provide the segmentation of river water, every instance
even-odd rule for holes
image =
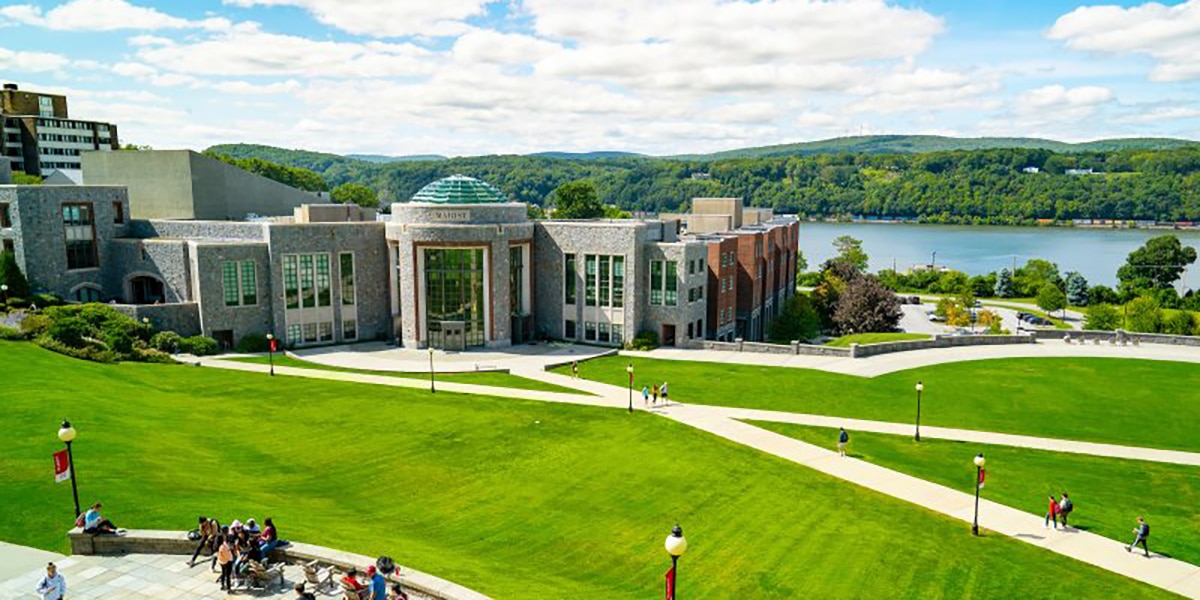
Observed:
[[[1060,272],[1079,271],[1091,285],[1099,284],[1116,285],[1116,272],[1130,253],[1152,237],[1168,233],[1177,235],[1185,245],[1200,247],[1200,230],[1107,229],[852,223],[802,223],[800,229],[800,248],[811,270],[836,254],[831,242],[842,234],[863,240],[863,247],[869,256],[871,271],[896,267],[902,271],[916,264],[929,264],[936,251],[936,263],[973,275],[982,274],[1023,263],[1031,258],[1042,258],[1058,264]],[[1200,268],[1193,264],[1181,282],[1188,288],[1200,286]]]

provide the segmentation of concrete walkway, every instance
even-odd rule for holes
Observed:
[[[0,582],[4,582],[31,572],[43,573],[48,562],[58,562],[66,558],[61,555],[33,548],[11,544],[0,541]],[[0,598],[4,597],[2,584],[0,584]]]
[[[1091,358],[1128,358],[1200,363],[1200,348],[1154,344],[1127,346],[1067,344],[1058,340],[1044,340],[1034,344],[1021,344],[944,348],[894,353],[862,358],[831,357],[671,348],[662,348],[647,352],[622,351],[621,355],[659,359],[811,369],[869,378],[894,372],[946,363],[993,359],[1070,357]]]
[[[909,433],[908,425],[766,411],[674,403],[648,409],[635,397],[634,410],[645,410],[855,484],[969,523],[973,517],[973,495],[856,459],[839,457],[831,451],[744,423],[738,419],[756,419],[836,426],[847,423],[855,430],[889,433]],[[1122,542],[1077,530],[1045,531],[1042,516],[1027,513],[984,499],[980,508],[982,529],[1001,534],[1191,598],[1200,598],[1200,567],[1156,554],[1150,559],[1125,552]],[[1106,456],[1197,465],[1197,454],[942,428],[922,428],[925,436]],[[543,371],[533,366],[513,370],[516,375],[597,394],[586,396],[463,384],[445,384],[446,391],[625,409],[628,405],[628,389]],[[276,373],[323,379],[422,388],[426,382],[398,378],[331,371],[278,367]],[[206,359],[201,364],[222,368],[263,373],[268,369],[265,365]],[[1062,352],[1083,348],[1060,344]],[[921,351],[904,355],[924,355],[935,351]],[[1014,348],[1040,348],[1047,345],[1010,347]],[[736,356],[771,357],[740,353]],[[1110,348],[1119,352],[1130,348]]]

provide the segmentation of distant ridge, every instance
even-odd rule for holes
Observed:
[[[930,135],[875,135],[842,137],[824,140],[735,149],[705,154],[691,154],[662,157],[683,160],[711,160],[838,153],[895,154],[912,154],[939,151],[999,149],[1009,148],[1042,149],[1063,153],[1133,149],[1162,150],[1190,146],[1200,146],[1200,141],[1171,138],[1127,138],[1105,139],[1080,143],[1070,143],[1038,138],[997,137],[964,138]]]
[[[572,152],[547,151],[529,154],[527,156],[576,160],[589,160],[615,158],[631,158],[648,157],[647,155],[629,152],[615,151]]]
[[[408,155],[394,156],[370,154],[347,154],[346,158],[381,164],[396,162],[421,161],[429,161],[446,160],[447,156],[433,154],[419,155]]]

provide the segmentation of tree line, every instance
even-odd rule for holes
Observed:
[[[1188,147],[1160,150],[1128,149],[1098,152],[1058,153],[1048,150],[1019,148],[930,152],[919,154],[830,154],[714,160],[679,160],[644,157],[618,157],[584,160],[534,156],[491,156],[388,163],[373,163],[334,155],[250,145],[224,145],[209,150],[237,158],[255,158],[313,170],[332,186],[355,182],[375,190],[383,203],[406,200],[424,185],[441,177],[459,173],[483,179],[498,187],[509,199],[544,206],[552,199],[554,190],[565,183],[586,179],[595,185],[602,201],[628,211],[669,212],[684,210],[691,198],[703,196],[734,196],[747,198],[750,204],[809,217],[859,216],[913,218],[932,223],[1031,224],[1040,219],[1126,219],[1172,221],[1200,221],[1200,148]],[[1093,175],[1069,175],[1074,169],[1091,170]]]

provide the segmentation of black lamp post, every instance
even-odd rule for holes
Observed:
[[[666,550],[672,559],[672,574],[668,600],[675,600],[677,591],[678,571],[678,560],[686,551],[688,546],[687,541],[683,534],[682,528],[677,524],[672,530],[671,534],[665,539],[665,546]]]
[[[975,494],[974,517],[972,529],[972,533],[977,536],[979,527],[978,523],[980,490],[982,485],[981,478],[982,470],[985,464],[985,459],[983,453],[979,453],[974,459],[974,463],[977,469],[975,481]]]
[[[269,373],[271,377],[275,376],[273,357],[276,346],[276,339],[272,332],[265,335],[268,342],[269,360],[270,368]]]
[[[77,473],[72,452],[72,443],[76,436],[77,432],[67,420],[63,420],[58,435],[59,439],[65,443],[68,456],[68,460],[76,517],[81,514],[76,478]]]
[[[921,397],[923,390],[923,383],[919,380],[915,386],[917,401],[916,424],[914,440],[918,442],[920,441],[920,425],[921,403]]]
[[[434,348],[430,345],[428,348],[429,359],[430,373],[430,389],[431,393],[436,393],[435,385],[434,364]]]
[[[8,290],[9,288],[7,284],[0,284],[0,290],[3,294],[4,302],[7,306],[8,300]]]
[[[631,415],[633,411],[633,386],[634,368],[631,362],[627,367],[628,379],[628,395],[629,401],[628,408]]]

